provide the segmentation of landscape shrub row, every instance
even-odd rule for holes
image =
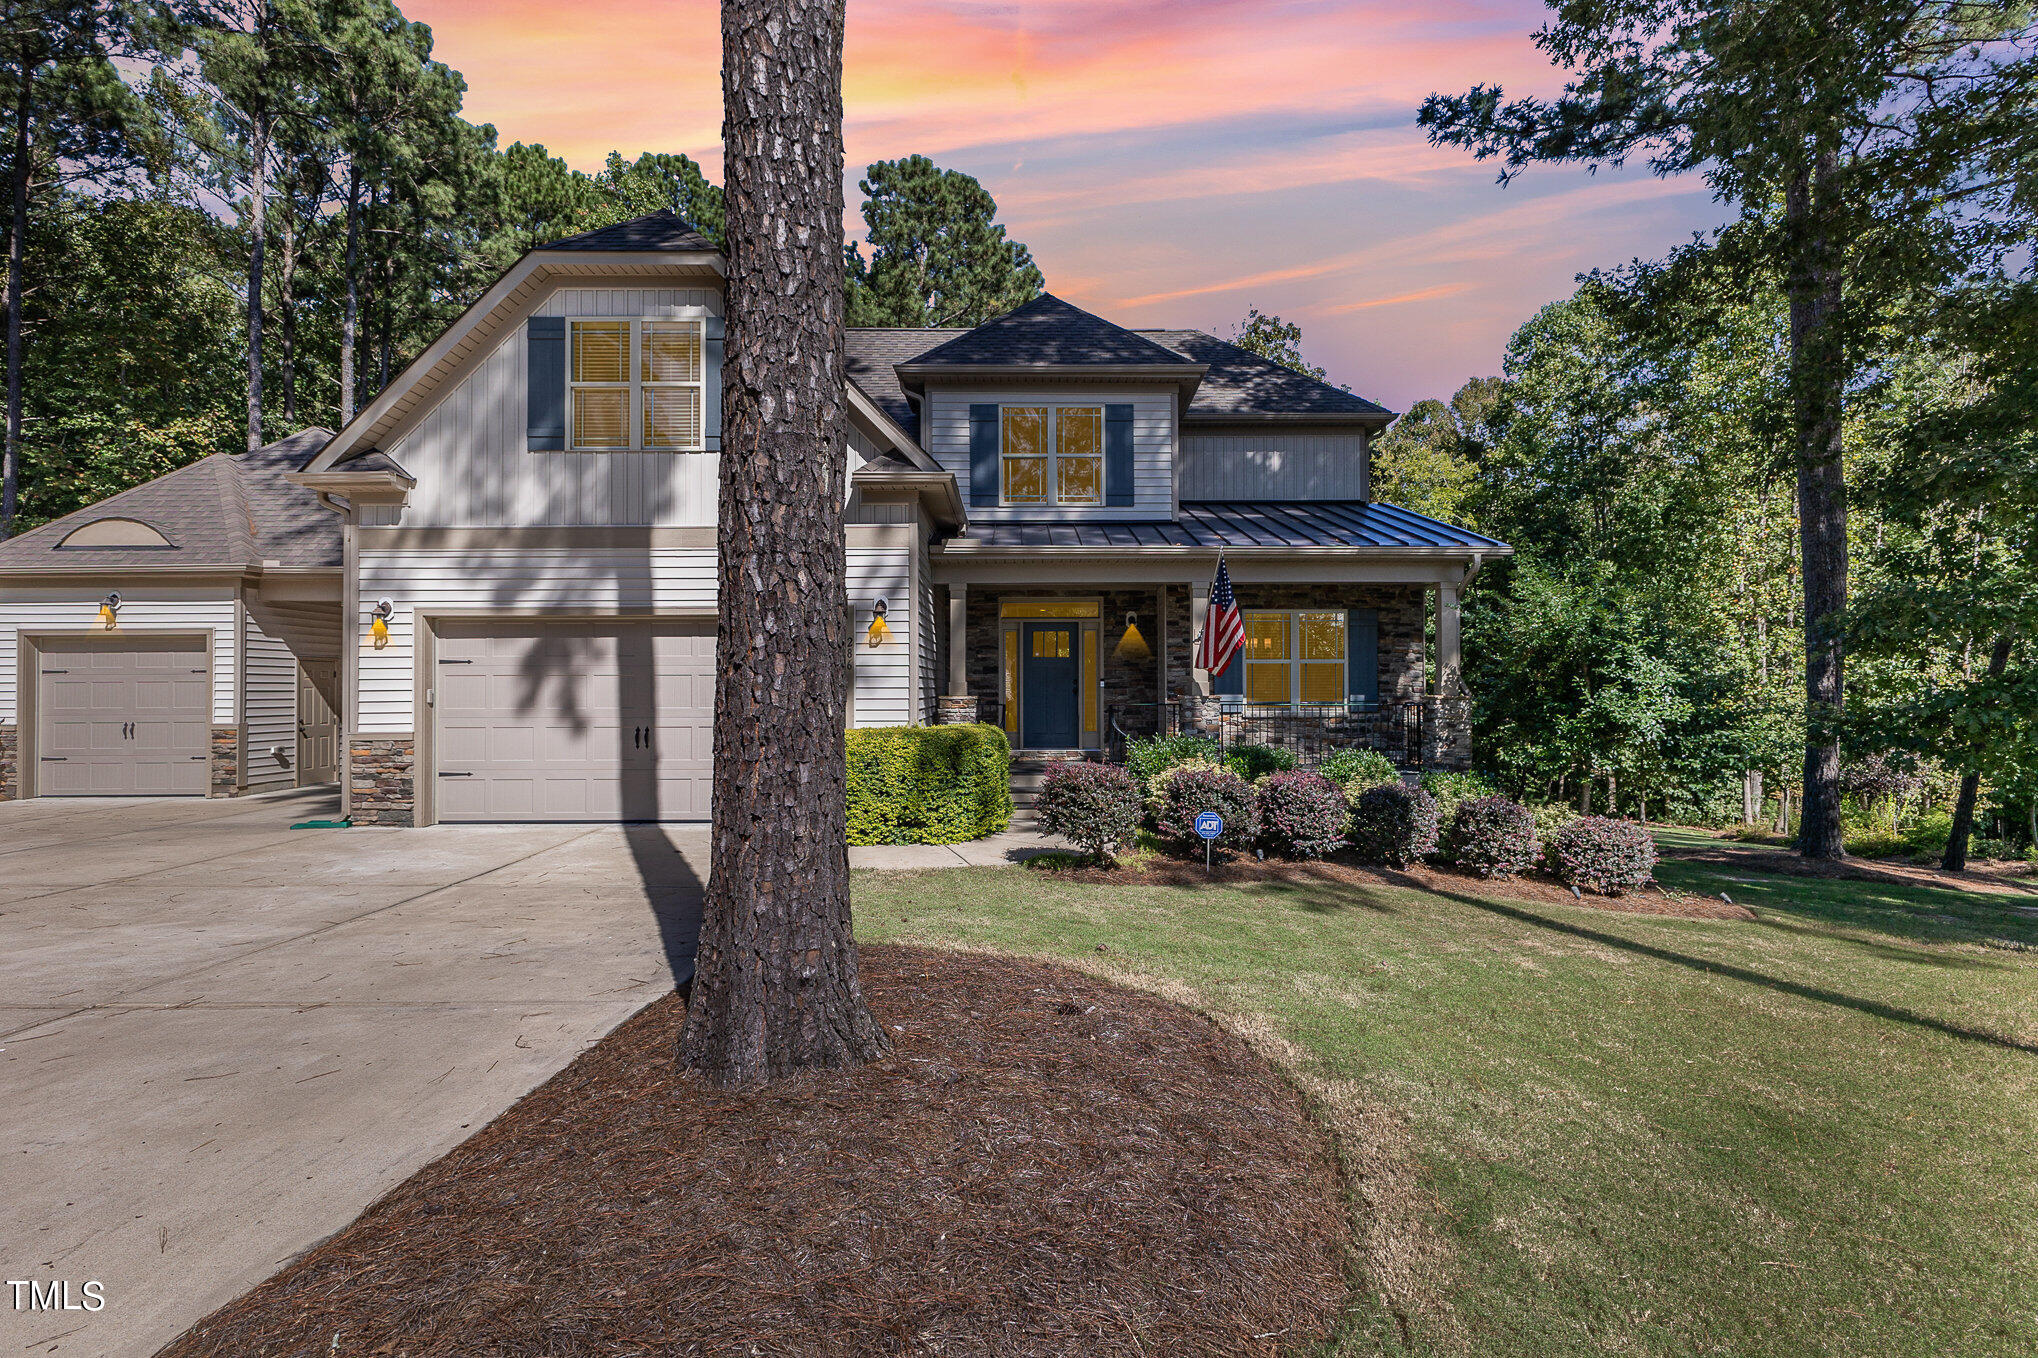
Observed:
[[[1213,847],[1221,855],[1247,850],[1293,858],[1317,858],[1348,849],[1362,861],[1400,866],[1436,859],[1487,877],[1509,877],[1539,864],[1568,885],[1613,896],[1647,885],[1656,862],[1653,840],[1642,825],[1545,806],[1532,809],[1499,795],[1475,774],[1432,772],[1410,787],[1388,759],[1373,751],[1339,750],[1313,770],[1297,770],[1292,755],[1263,746],[1241,746],[1225,754],[1207,737],[1177,736],[1134,741],[1122,766],[1071,763],[1049,771],[1036,806],[1043,828],[1072,840],[1092,859],[1108,862],[1137,842],[1142,825],[1165,853],[1199,857],[1205,844],[1194,832],[1195,817],[1206,810],[1223,816],[1226,830]]]
[[[1010,746],[1004,731],[982,723],[917,727],[873,727],[847,731],[847,826],[850,845],[961,843],[1004,830],[1011,823]]]

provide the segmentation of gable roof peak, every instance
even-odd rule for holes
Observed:
[[[904,368],[972,367],[1159,367],[1183,369],[1198,367],[1197,361],[1143,336],[1086,311],[1047,291],[1013,309],[990,319],[900,365]]]
[[[649,214],[540,244],[534,249],[546,252],[634,251],[716,251],[717,247],[692,224],[670,209],[662,208]]]

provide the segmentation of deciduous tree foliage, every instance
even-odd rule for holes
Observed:
[[[1967,0],[1794,0],[1762,5],[1717,5],[1704,0],[1556,0],[1535,44],[1573,74],[1560,98],[1505,100],[1498,86],[1429,98],[1419,115],[1435,140],[1504,160],[1503,180],[1533,162],[1574,160],[1615,165],[1643,156],[1658,174],[1701,172],[1721,199],[1739,205],[1743,216],[1721,240],[1744,265],[1777,277],[1789,308],[1788,367],[1804,601],[1807,724],[1801,852],[1822,859],[1842,856],[1839,777],[1848,535],[1843,433],[1848,393],[1860,375],[1873,300],[1943,278],[1950,264],[1931,226],[1982,222],[2016,192],[2010,172],[2033,134],[2038,71],[2029,53],[2032,12],[2025,4]]]
[[[1286,321],[1278,315],[1261,312],[1257,307],[1249,307],[1246,317],[1233,328],[1229,341],[1238,347],[1310,377],[1325,380],[1326,370],[1308,363],[1302,355],[1302,331],[1299,324]]]

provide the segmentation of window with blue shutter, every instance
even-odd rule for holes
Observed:
[[[526,326],[527,366],[527,446],[532,451],[562,451],[566,446],[566,321],[564,317],[531,317]]]
[[[1135,504],[1133,441],[1133,406],[1129,404],[1114,404],[1106,406],[1105,437],[1105,466],[1106,502],[1108,506],[1129,507]]]
[[[1377,703],[1380,697],[1378,647],[1378,611],[1374,609],[1350,609],[1347,615],[1347,702]]]

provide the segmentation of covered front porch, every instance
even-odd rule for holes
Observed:
[[[1224,745],[1260,743],[1287,747],[1309,764],[1338,747],[1376,748],[1404,768],[1464,768],[1470,760],[1469,713],[1458,686],[1458,602],[1463,580],[1394,578],[1414,572],[1378,565],[1366,580],[1355,563],[1308,563],[1315,581],[1299,580],[1300,563],[1230,559],[1234,590],[1247,632],[1246,647],[1224,672],[1213,676],[1194,665],[1215,564],[1169,563],[1168,578],[1124,583],[1135,561],[973,562],[966,571],[936,557],[947,621],[939,658],[946,680],[940,706],[943,721],[981,720],[1002,726],[1018,751],[1120,758],[1130,739],[1185,732],[1209,735]]]

